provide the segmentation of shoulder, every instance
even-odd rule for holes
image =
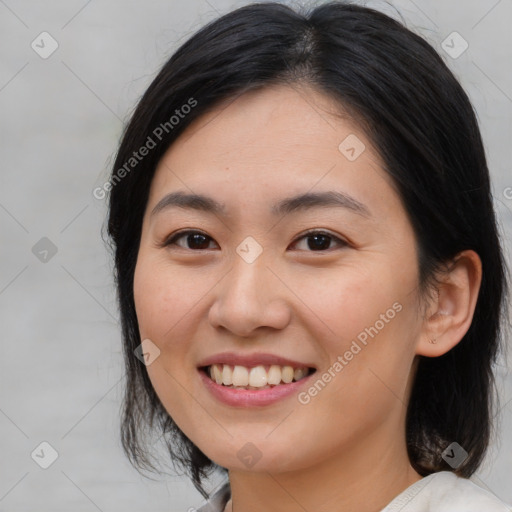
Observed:
[[[415,483],[394,499],[382,512],[394,512],[399,510],[405,512],[512,512],[512,508],[501,501],[492,493],[468,479],[460,477],[449,471],[443,471],[428,476]]]
[[[205,503],[196,510],[196,512],[223,512],[226,504],[230,498],[231,491],[230,490],[229,480],[227,480],[215,491]]]
[[[437,478],[433,482],[440,492],[441,496],[439,499],[433,495],[433,500],[437,500],[437,505],[439,512],[475,512],[485,511],[488,512],[511,512],[512,508],[503,502],[491,492],[485,489],[468,479],[460,477],[451,472],[442,472],[437,474]],[[432,508],[437,510],[436,505]]]

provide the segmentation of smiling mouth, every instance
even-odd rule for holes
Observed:
[[[316,371],[315,368],[303,367],[299,367],[295,368],[287,365],[282,366],[278,365],[261,365],[250,367],[237,365],[219,364],[214,364],[200,368],[209,378],[217,384],[229,388],[251,390],[266,389],[287,384],[298,381],[310,375]]]

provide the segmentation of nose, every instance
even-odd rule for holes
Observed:
[[[262,255],[253,263],[248,263],[241,258],[237,256],[232,269],[221,281],[216,288],[217,294],[209,312],[209,323],[216,328],[224,328],[239,337],[249,337],[254,334],[257,329],[283,329],[289,324],[291,317],[290,305],[286,295],[286,289],[280,281],[268,267]]]

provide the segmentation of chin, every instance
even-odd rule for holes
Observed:
[[[296,445],[291,445],[282,437],[277,437],[271,441],[265,438],[255,439],[248,436],[241,440],[231,439],[229,443],[222,446],[217,444],[218,449],[212,449],[211,443],[203,452],[216,464],[229,470],[241,471],[279,473],[303,469],[311,465],[311,455],[306,452],[299,453]]]

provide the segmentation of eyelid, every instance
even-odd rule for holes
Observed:
[[[351,245],[348,241],[329,231],[321,228],[312,228],[301,234],[297,236],[291,245],[295,244],[302,239],[308,236],[317,235],[325,235],[329,237],[333,240],[337,242],[341,247],[345,247]],[[323,253],[330,252],[332,249],[321,251],[306,251],[304,252],[319,253]]]
[[[175,242],[181,237],[192,234],[199,234],[204,236],[214,242],[218,245],[212,237],[206,233],[196,229],[184,229],[173,233],[167,237],[165,239],[159,246],[163,248],[172,245],[182,249],[194,252],[200,252],[209,249],[190,249],[179,246]],[[312,228],[302,233],[295,238],[290,245],[294,245],[307,236],[318,235],[324,235],[330,237],[333,241],[337,242],[339,246],[344,247],[351,245],[348,241],[334,234],[327,230],[320,228]],[[329,250],[317,251],[306,251],[304,252],[319,253],[324,253],[332,251],[334,249],[327,249]]]
[[[206,233],[200,230],[196,229],[184,229],[173,233],[164,239],[164,241],[158,245],[162,248],[173,245],[181,249],[187,250],[195,252],[198,252],[209,249],[195,249],[195,250],[182,247],[176,244],[175,241],[180,238],[187,235],[194,234],[200,234],[214,242],[218,245],[212,237]]]

